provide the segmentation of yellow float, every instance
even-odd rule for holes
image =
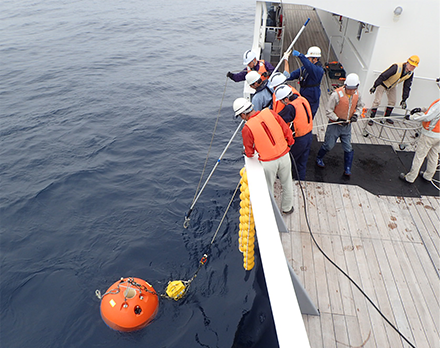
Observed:
[[[247,179],[247,174],[244,166],[240,171],[241,178],[240,183],[241,184],[240,189],[241,194],[240,195],[240,219],[239,230],[239,249],[243,254],[244,260],[243,265],[246,270],[251,270],[254,266],[255,263],[254,258],[255,226],[250,199],[250,194]]]

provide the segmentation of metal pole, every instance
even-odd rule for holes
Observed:
[[[184,228],[187,228],[189,224],[189,217],[196,203],[207,184],[216,169],[223,157],[233,140],[244,122],[244,120],[242,120],[232,136],[225,148],[219,157],[216,163],[211,171],[209,175],[199,192],[197,196],[194,200],[187,214],[186,213],[184,224],[183,223]]]
[[[299,37],[304,30],[306,26],[310,20],[310,18],[309,17],[301,28],[296,36],[293,40],[289,47],[288,48],[285,52],[286,53],[292,50],[293,46],[296,42]],[[283,61],[283,59],[281,59],[273,71],[272,74],[276,72]]]

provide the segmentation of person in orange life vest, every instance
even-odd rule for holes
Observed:
[[[326,114],[329,119],[329,123],[326,130],[324,142],[317,154],[316,163],[319,167],[324,168],[325,166],[323,159],[326,153],[334,147],[338,138],[340,139],[344,150],[344,175],[350,176],[353,159],[353,151],[351,143],[351,123],[356,122],[358,117],[362,114],[362,109],[364,105],[358,92],[359,78],[357,74],[352,73],[347,76],[343,87],[336,89],[330,96],[326,109]]]
[[[419,174],[420,169],[426,157],[427,159],[427,163],[426,170],[420,172],[423,179],[427,181],[432,181],[437,168],[440,149],[440,99],[438,99],[432,103],[428,109],[424,108],[416,108],[411,110],[410,115],[406,115],[405,118],[417,121],[421,121],[423,126],[421,131],[421,135],[418,141],[411,168],[407,174],[401,173],[399,178],[410,183],[414,182]],[[437,80],[438,87],[440,88],[440,77]]]
[[[236,82],[244,81],[247,73],[251,71],[257,71],[262,77],[263,81],[267,79],[274,69],[274,68],[270,63],[263,60],[257,60],[256,53],[251,50],[249,50],[244,53],[243,58],[243,63],[246,67],[241,71],[237,73],[228,72],[226,76]]]
[[[313,120],[312,113],[309,102],[303,97],[293,93],[289,85],[281,85],[275,89],[276,100],[286,106],[279,112],[280,117],[288,124],[290,124],[290,128],[292,129],[295,142],[291,147],[290,151],[295,161],[293,173],[296,178],[297,171],[300,180],[305,180],[307,162],[313,137],[312,136]]]
[[[407,106],[406,101],[409,96],[414,74],[414,70],[418,65],[420,61],[419,56],[414,55],[407,59],[407,63],[399,63],[391,65],[388,69],[381,73],[375,81],[373,87],[369,90],[370,94],[375,94],[375,96],[370,113],[370,118],[374,118],[376,114],[378,106],[379,106],[384,92],[386,93],[388,101],[388,105],[386,108],[384,116],[386,117],[390,116],[393,109],[396,103],[396,85],[403,82],[402,99],[399,105],[405,110]],[[394,124],[393,120],[389,118],[385,118],[387,123]],[[373,121],[369,120],[367,125],[373,126]]]
[[[268,84],[269,88],[273,91],[279,86],[285,83],[285,82],[287,78],[284,74],[280,72],[276,72],[270,76],[268,80]],[[275,93],[273,93],[272,102],[272,110],[273,110],[277,113],[278,113],[283,109],[285,105],[281,101],[277,101],[276,98]],[[288,85],[291,90],[293,94],[295,94],[299,96],[300,94],[295,88],[289,85]]]
[[[288,214],[293,213],[293,185],[291,171],[291,163],[289,153],[290,147],[294,142],[291,131],[281,117],[271,110],[266,108],[261,111],[255,111],[251,102],[244,98],[237,98],[233,104],[233,109],[236,117],[241,117],[246,122],[242,130],[244,152],[247,157],[253,157],[256,151],[265,173],[267,185],[271,193],[273,193],[273,187],[276,177],[279,177],[283,189],[281,207],[283,213]]]

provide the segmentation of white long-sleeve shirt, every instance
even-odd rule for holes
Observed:
[[[336,115],[334,111],[339,102],[340,99],[338,94],[335,90],[330,96],[328,102],[326,106],[326,115],[329,119],[333,121],[337,121],[338,120],[338,116]],[[355,112],[353,113],[359,117],[361,115],[364,104],[361,98],[361,94],[358,94],[358,99]],[[349,106],[348,110],[352,109],[351,108],[353,98],[349,95]]]
[[[423,127],[421,133],[429,137],[436,138],[440,138],[440,133],[434,132],[432,130],[440,119],[440,99],[432,106],[426,114],[423,112],[426,112],[426,108],[420,112],[412,115],[410,117],[411,120],[422,122],[430,122],[430,129],[428,130]]]

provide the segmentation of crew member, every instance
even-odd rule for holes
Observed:
[[[306,167],[312,141],[312,137],[313,119],[311,110],[308,100],[298,94],[294,94],[289,85],[280,85],[275,91],[276,100],[283,104],[285,106],[279,113],[280,117],[288,124],[293,132],[293,135],[295,142],[291,147],[290,151],[293,156],[295,162],[293,171],[295,178],[298,170],[299,180],[305,180],[306,172]]]
[[[291,80],[298,79],[300,84],[300,94],[309,101],[313,117],[314,119],[319,106],[321,91],[320,85],[324,74],[324,70],[320,61],[321,53],[320,47],[313,46],[308,49],[306,56],[295,50],[292,53],[292,55],[299,58],[303,66],[295,70],[291,73],[289,73],[289,67],[288,60],[285,58],[285,75],[288,76],[287,80]]]
[[[386,70],[381,73],[374,83],[373,87],[369,90],[370,94],[375,94],[375,96],[370,113],[370,118],[374,118],[376,114],[378,106],[379,106],[384,92],[386,93],[388,102],[384,116],[389,117],[396,103],[396,86],[403,81],[402,101],[401,99],[400,105],[403,109],[407,108],[406,100],[408,99],[413,79],[414,70],[418,65],[420,61],[418,55],[414,55],[409,57],[406,63],[397,63],[392,65]],[[386,122],[390,124],[394,124],[394,122],[391,118],[386,118]],[[373,121],[369,119],[368,123],[371,127],[373,125]]]
[[[326,109],[326,114],[329,119],[329,123],[326,130],[324,142],[317,155],[316,162],[319,167],[324,168],[325,166],[323,159],[326,153],[334,147],[338,138],[340,139],[344,150],[344,175],[350,176],[353,159],[353,151],[351,143],[351,123],[356,121],[362,111],[363,105],[360,94],[358,94],[359,78],[357,74],[352,73],[347,76],[343,87],[337,88],[330,96]]]
[[[246,74],[252,71],[256,71],[262,76],[262,80],[266,80],[272,72],[274,68],[270,63],[263,60],[257,60],[257,54],[251,50],[249,50],[244,53],[243,58],[243,63],[246,67],[241,71],[237,73],[228,72],[226,76],[236,82],[244,81]]]
[[[438,99],[432,103],[428,109],[424,108],[416,108],[411,110],[410,115],[405,116],[406,119],[409,119],[422,122],[423,127],[421,131],[421,135],[417,145],[410,171],[405,176],[404,172],[400,174],[399,178],[410,183],[414,182],[419,174],[419,171],[423,179],[427,181],[432,181],[437,168],[440,149],[440,99]],[[425,171],[420,171],[420,169],[425,159],[427,157],[427,165]],[[437,78],[437,84],[440,89],[440,78]]]
[[[250,71],[246,76],[246,82],[256,91],[252,96],[252,103],[255,111],[260,111],[267,107],[272,107],[272,98],[273,90],[269,88],[267,80],[263,81],[259,73],[255,71]]]
[[[255,111],[251,102],[244,98],[237,98],[233,104],[233,109],[236,117],[240,116],[246,123],[242,130],[243,144],[245,149],[244,152],[247,157],[253,157],[255,152],[257,152],[265,173],[267,184],[269,189],[273,194],[273,188],[276,177],[278,176],[281,182],[282,188],[282,197],[281,208],[284,214],[290,214],[294,211],[293,204],[293,185],[291,171],[291,163],[289,153],[289,146],[294,143],[292,133],[287,125],[279,115],[267,108],[261,111]]]
[[[285,82],[287,78],[284,74],[279,72],[275,72],[269,77],[268,82],[269,87],[273,92],[279,86],[285,83]],[[283,109],[285,105],[281,101],[277,101],[276,98],[275,93],[273,93],[272,105],[272,109],[277,113]],[[289,86],[293,93],[299,96],[300,94],[293,86],[287,85],[288,86]]]

